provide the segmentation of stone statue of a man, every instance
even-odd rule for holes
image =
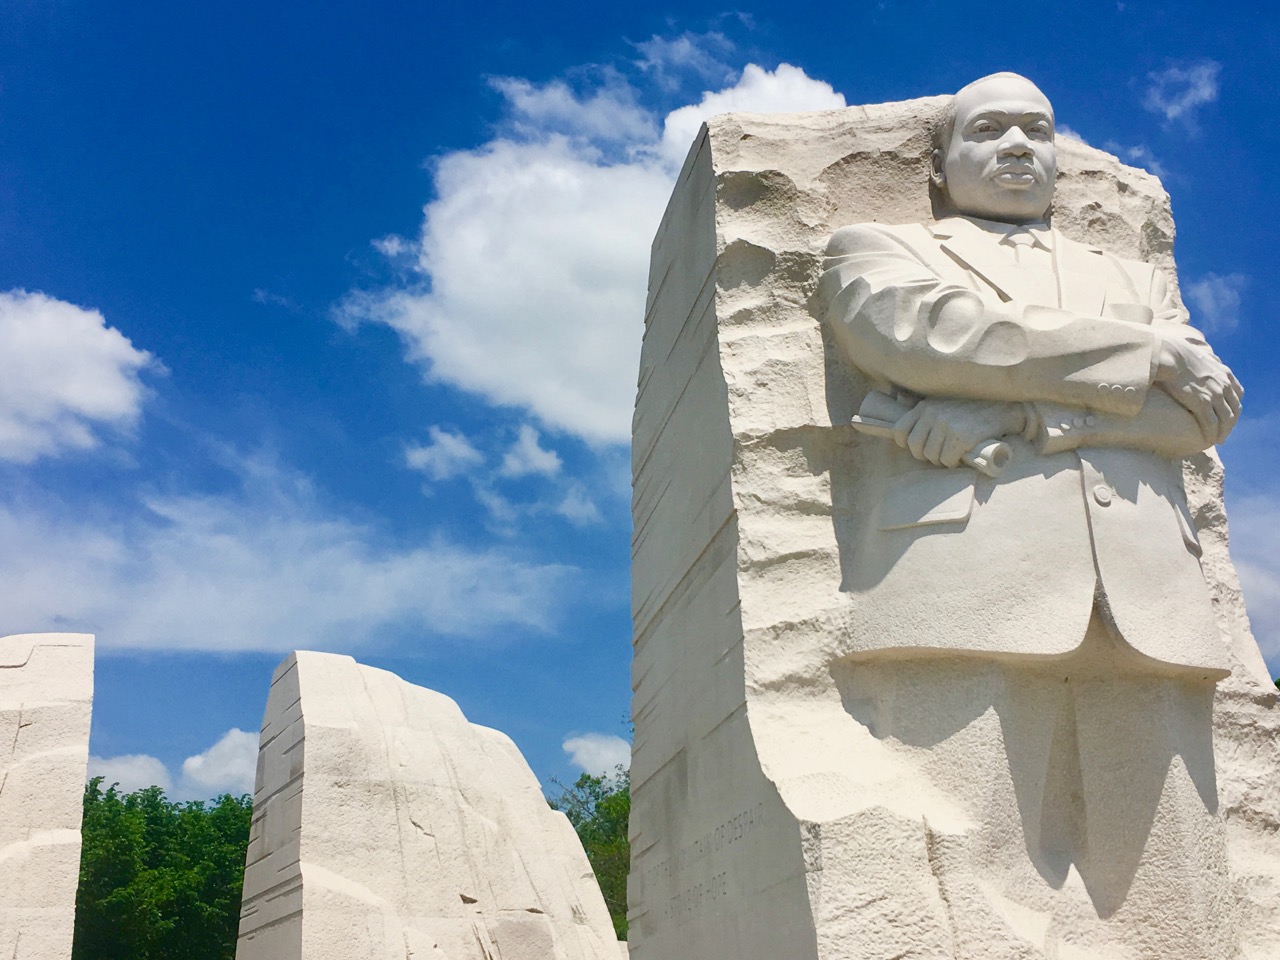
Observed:
[[[976,811],[977,820],[931,861],[961,930],[995,945],[1028,909],[1051,925],[1045,941],[1087,947],[1079,956],[1148,956],[1141,942],[1156,929],[1186,931],[1161,940],[1161,957],[1228,956],[1231,923],[1208,892],[1226,883],[1226,853],[1217,808],[1211,728],[1213,686],[1230,672],[1228,651],[1216,623],[1182,484],[1181,459],[1223,441],[1240,415],[1241,386],[1184,316],[1161,269],[1070,240],[1050,225],[1056,169],[1053,108],[1035,84],[1015,74],[995,74],[962,88],[938,130],[930,174],[940,219],[922,225],[866,223],[839,229],[830,240],[820,292],[834,347],[871,388],[854,424],[880,433],[863,439],[866,469],[856,523],[842,546],[845,590],[858,600],[839,674],[846,708],[875,736],[903,751],[927,747],[920,760],[934,786]]]
[[[857,650],[919,648],[1044,658],[1068,655],[1093,635],[1118,658],[1207,680],[1226,675],[1226,662],[1198,561],[1199,549],[1182,490],[1180,458],[1223,441],[1239,416],[1241,387],[1176,306],[1162,270],[1069,240],[1049,224],[1056,169],[1053,108],[1038,88],[1021,76],[997,73],[962,88],[938,133],[931,178],[951,216],[926,225],[861,224],[839,230],[830,241],[824,279],[834,340],[889,404],[891,424],[871,515],[860,531],[848,588],[865,595]],[[964,464],[965,453],[993,438],[1006,443],[1011,462],[994,478]]]

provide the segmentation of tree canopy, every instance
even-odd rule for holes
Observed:
[[[81,863],[72,960],[234,960],[244,867],[252,809],[251,797],[225,795],[211,802],[176,803],[167,799],[159,786],[125,794],[114,785],[103,791],[101,778],[93,778],[85,789]]]
[[[577,831],[595,874],[611,916],[617,936],[621,941],[627,937],[627,904],[626,887],[630,861],[628,826],[630,807],[629,774],[620,768],[616,777],[597,776],[585,773],[570,787],[564,788],[559,796],[550,801],[552,807],[565,813]]]

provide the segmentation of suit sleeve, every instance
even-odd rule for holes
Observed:
[[[835,341],[850,362],[872,376],[926,396],[949,396],[1008,401],[1044,401],[1132,416],[1141,410],[1151,382],[1154,336],[1149,327],[1118,320],[1075,316],[1067,311],[984,298],[969,288],[945,281],[897,235],[872,223],[837,230],[830,241],[819,291]]]
[[[1207,449],[1213,442],[1204,437],[1195,418],[1163,390],[1157,388],[1149,391],[1142,409],[1132,417],[1048,403],[1031,404],[1040,422],[1033,438],[1042,454],[1050,454],[1087,447],[1117,447],[1146,450],[1170,459],[1180,459]]]
[[[1213,446],[1212,439],[1204,437],[1194,416],[1162,389],[1157,387],[1150,390],[1140,411],[1132,418],[1046,403],[1032,404],[1040,422],[1037,437],[1041,452],[1047,454],[1083,447],[1120,447],[1149,450],[1171,459],[1186,457]],[[1135,284],[1144,294],[1153,314],[1153,325],[1175,330],[1188,343],[1207,352],[1211,351],[1201,333],[1187,324],[1187,314],[1175,301],[1165,272],[1154,265],[1117,262],[1117,266],[1132,273],[1141,270],[1143,282]]]

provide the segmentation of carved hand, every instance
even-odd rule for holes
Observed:
[[[1205,344],[1185,339],[1177,333],[1157,330],[1155,382],[1195,417],[1206,440],[1211,443],[1222,443],[1240,416],[1243,389],[1233,374]]]
[[[893,436],[898,445],[908,448],[915,458],[940,466],[955,467],[969,451],[982,442],[1022,432],[1026,426],[1026,415],[1022,404],[978,400],[927,398],[918,403],[895,423]]]

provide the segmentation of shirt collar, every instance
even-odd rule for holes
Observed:
[[[1009,241],[1011,237],[1021,234],[1030,237],[1035,245],[1047,251],[1053,251],[1053,239],[1052,230],[1043,221],[1026,224],[1013,224],[962,215],[956,218],[961,219],[990,234],[999,242]]]

